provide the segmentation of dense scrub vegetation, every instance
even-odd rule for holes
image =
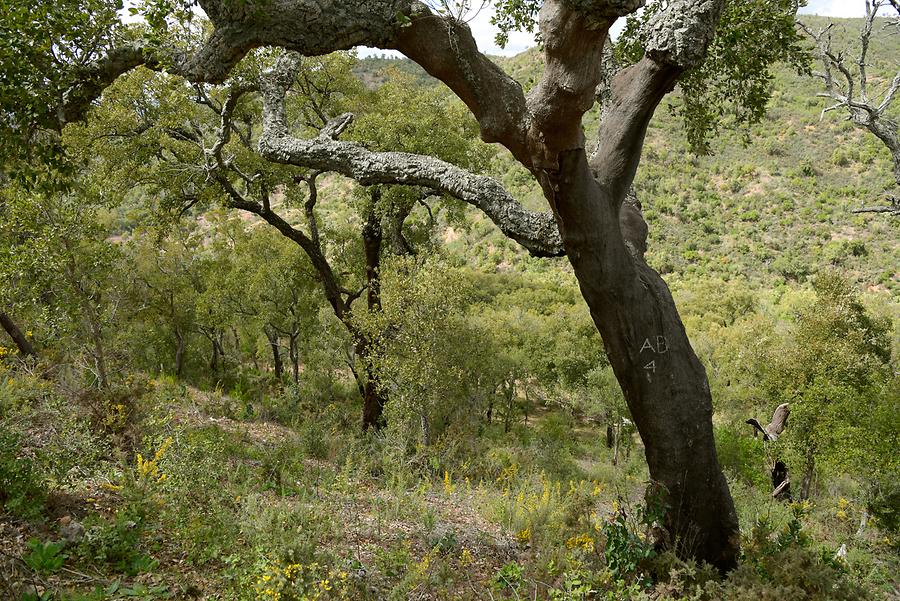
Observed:
[[[654,503],[641,446],[599,339],[568,266],[558,260],[531,258],[478,215],[449,200],[402,188],[358,186],[333,175],[318,180],[317,222],[332,269],[351,292],[367,281],[366,222],[407,211],[399,231],[387,231],[379,268],[380,299],[356,299],[352,319],[336,317],[307,253],[259,218],[219,207],[212,186],[184,189],[202,167],[193,165],[186,122],[215,129],[218,115],[190,101],[191,89],[141,69],[116,84],[86,126],[67,129],[65,142],[86,168],[67,194],[45,193],[4,182],[0,231],[1,302],[36,356],[2,338],[0,363],[0,596],[19,599],[219,598],[276,601],[308,599],[879,599],[900,595],[900,321],[897,220],[851,215],[848,209],[889,185],[891,168],[876,141],[828,117],[820,122],[814,83],[785,70],[777,74],[771,111],[751,132],[724,132],[707,158],[689,154],[676,118],[659,110],[636,187],[655,240],[648,260],[666,274],[714,392],[716,446],[739,511],[743,549],[740,567],[726,576],[652,544],[665,508]],[[405,62],[393,65],[336,54],[312,72],[338,74],[324,83],[341,89],[329,111],[354,110],[358,118],[345,135],[375,148],[430,152],[500,178],[523,202],[542,208],[539,191],[511,159],[476,141],[476,128],[440,86],[431,86]],[[361,432],[361,393],[368,373],[389,393],[384,430]],[[284,187],[272,199],[290,222],[308,227],[310,192]],[[754,416],[764,423],[781,402],[792,406],[787,428],[777,441],[764,443],[744,421]],[[787,463],[794,501],[771,498],[770,468],[775,459]],[[898,37],[880,39],[872,74],[882,78],[900,53]],[[534,52],[504,60],[526,87],[537,75]],[[299,119],[316,120],[317,103],[294,106]],[[359,336],[373,343],[361,354]]]

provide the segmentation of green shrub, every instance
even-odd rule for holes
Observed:
[[[721,467],[732,476],[749,484],[765,488],[768,484],[769,476],[765,467],[767,463],[763,446],[759,440],[749,437],[746,432],[742,433],[727,426],[715,427],[715,438],[718,457]]]
[[[139,550],[142,536],[145,528],[144,521],[139,517],[130,515],[125,511],[120,511],[113,520],[100,519],[94,524],[89,524],[84,537],[77,547],[77,553],[82,559],[108,565],[117,571],[132,576],[152,570],[157,563]]]
[[[36,539],[30,539],[27,544],[29,552],[24,558],[25,563],[38,574],[45,575],[53,573],[60,569],[69,555],[62,552],[64,546],[63,542],[42,542]]]
[[[46,491],[43,479],[31,458],[20,456],[21,447],[19,437],[0,425],[0,505],[7,511],[14,515],[28,519],[36,518],[42,514],[46,497]]]
[[[300,429],[300,437],[302,449],[306,456],[321,460],[328,458],[330,450],[326,436],[321,425],[307,420]]]
[[[900,481],[894,480],[887,480],[876,487],[868,504],[868,510],[877,520],[879,527],[894,534],[900,532]]]
[[[493,585],[496,590],[501,591],[508,591],[517,596],[517,592],[525,583],[525,572],[522,566],[516,563],[506,563],[495,575],[493,579]]]

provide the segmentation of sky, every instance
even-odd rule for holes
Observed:
[[[511,33],[509,42],[505,48],[498,47],[493,40],[498,30],[489,23],[494,13],[493,7],[489,6],[481,11],[476,17],[469,22],[478,46],[482,51],[492,55],[512,55],[517,54],[534,45],[533,35],[526,33]],[[800,10],[801,13],[837,17],[862,17],[864,13],[864,5],[862,0],[808,0],[807,6]],[[367,48],[359,48],[359,56],[366,56],[386,54],[400,57],[399,53]],[[624,26],[624,20],[620,20],[613,28],[613,36]]]

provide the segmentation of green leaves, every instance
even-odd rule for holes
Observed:
[[[524,30],[530,33],[534,32],[537,24],[537,15],[541,5],[539,0],[497,0],[494,4],[496,8],[496,12],[490,22],[499,29],[495,39],[497,45],[504,49],[509,40],[509,33],[513,31],[520,31]]]
[[[36,539],[30,539],[27,544],[29,552],[24,558],[25,563],[39,574],[46,575],[55,572],[61,568],[68,556],[68,555],[62,552],[64,545],[63,541],[57,542],[42,542]]]
[[[0,4],[0,69],[0,145],[0,166],[15,179],[30,186],[63,187],[70,172],[57,136],[59,125],[58,110],[67,92],[79,77],[79,71],[106,52],[117,38],[120,26],[116,14],[121,4],[118,0],[62,0],[58,2],[46,2],[38,0],[3,0]]]
[[[762,119],[772,92],[772,67],[777,63],[787,63],[804,72],[809,71],[810,54],[801,44],[801,39],[793,22],[799,2],[795,0],[728,0],[704,62],[684,75],[679,81],[681,96],[680,102],[671,104],[670,110],[682,118],[688,143],[696,154],[710,154],[710,141],[723,125],[741,130],[749,137],[749,127]],[[645,39],[644,25],[663,8],[663,3],[658,1],[648,5],[644,11],[627,17],[626,26],[616,42],[616,56],[624,66],[642,58]]]

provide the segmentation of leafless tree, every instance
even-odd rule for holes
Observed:
[[[900,34],[900,0],[864,0],[866,15],[859,33],[859,49],[851,58],[849,49],[834,49],[832,37],[834,22],[816,31],[798,20],[799,27],[815,42],[815,50],[823,70],[813,72],[824,83],[824,90],[816,95],[833,101],[821,112],[821,119],[829,112],[840,111],[856,126],[867,130],[881,140],[891,154],[893,165],[893,173],[897,188],[900,188],[900,132],[897,121],[888,116],[887,112],[900,89],[900,66],[890,82],[878,89],[873,89],[873,82],[868,72],[869,51],[872,35],[879,20],[878,13],[883,7],[892,13],[884,20],[883,29],[895,35]],[[854,213],[876,212],[900,215],[900,195],[888,193],[888,204],[884,206],[872,206],[855,209]]]

